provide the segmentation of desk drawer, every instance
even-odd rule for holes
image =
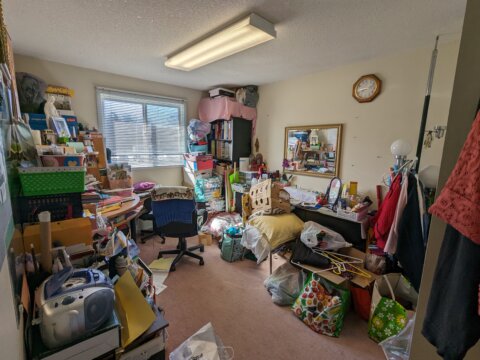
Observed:
[[[166,332],[164,329],[158,336],[132,350],[125,353],[121,354],[119,360],[144,360],[157,359],[162,357],[158,355],[165,349],[166,339]]]
[[[366,240],[362,238],[362,224],[360,223],[334,216],[327,215],[317,211],[300,208],[295,208],[294,212],[303,222],[312,221],[329,228],[330,229],[337,232],[341,235],[356,248],[365,252]]]

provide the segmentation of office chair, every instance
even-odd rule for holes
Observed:
[[[165,244],[165,237],[159,234],[157,228],[156,230],[156,225],[155,218],[152,211],[152,201],[151,197],[149,197],[144,201],[143,205],[144,209],[144,213],[143,214],[139,216],[139,219],[143,221],[152,221],[152,230],[141,230],[140,235],[141,233],[141,241],[143,244],[147,241],[146,240],[153,236],[158,235],[160,236],[162,240],[161,244]]]
[[[199,260],[199,265],[204,265],[204,258],[192,251],[199,250],[204,253],[204,245],[200,244],[188,248],[186,238],[198,235],[198,227],[206,220],[207,214],[205,210],[196,211],[196,204],[194,200],[174,199],[169,200],[157,201],[152,201],[152,207],[159,235],[166,237],[171,237],[178,238],[179,241],[176,249],[159,251],[158,258],[160,258],[164,255],[171,254],[177,255],[174,260],[169,271],[175,271],[177,264],[185,255]]]

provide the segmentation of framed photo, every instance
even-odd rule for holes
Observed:
[[[65,119],[62,117],[53,117],[52,120],[53,125],[58,136],[63,137],[70,137],[71,135]]]

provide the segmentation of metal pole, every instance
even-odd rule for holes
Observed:
[[[424,138],[426,125],[428,114],[430,99],[431,92],[433,81],[434,74],[438,52],[437,45],[438,45],[439,35],[436,36],[434,51],[433,49],[431,60],[428,78],[427,82],[427,86],[422,115],[416,153],[417,161],[415,169],[418,174],[419,169],[420,161],[422,151]]]

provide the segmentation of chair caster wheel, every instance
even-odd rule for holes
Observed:
[[[199,265],[202,266],[204,265],[204,260],[200,260]]]
[[[176,268],[173,264],[170,269],[170,272],[172,272],[176,271]]]

